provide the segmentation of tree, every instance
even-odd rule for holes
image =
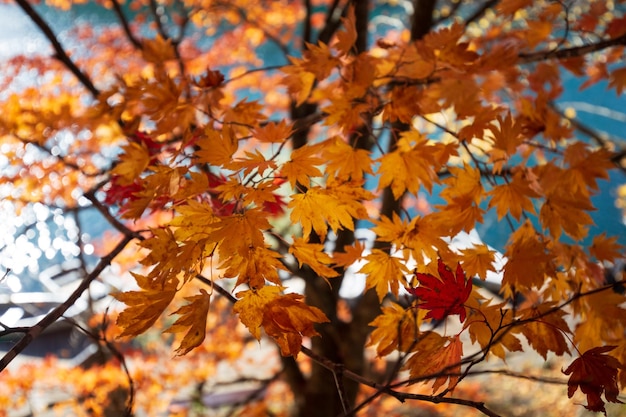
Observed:
[[[176,355],[186,355],[204,341],[208,314],[217,297],[232,302],[232,313],[255,339],[272,338],[282,355],[282,372],[293,392],[298,416],[353,415],[379,395],[421,402],[460,404],[496,416],[484,402],[455,396],[454,390],[475,375],[490,355],[503,360],[523,349],[522,340],[542,356],[573,354],[567,373],[570,397],[580,388],[591,411],[605,411],[605,401],[615,402],[626,381],[625,309],[621,275],[609,283],[604,273],[624,255],[619,237],[595,232],[591,215],[600,181],[625,168],[623,143],[598,131],[558,105],[566,75],[576,77],[585,89],[600,82],[621,97],[625,84],[626,15],[622,2],[493,0],[485,1],[416,0],[412,2],[324,1],[164,1],[96,2],[117,20],[98,29],[77,24],[67,44],[29,0],[15,1],[45,36],[53,49],[49,56],[18,56],[5,63],[0,130],[5,155],[2,181],[5,199],[18,209],[38,202],[68,212],[96,208],[117,233],[116,242],[86,274],[73,296],[30,329],[5,328],[3,334],[24,333],[0,362],[1,370],[50,324],[56,321],[120,254],[142,251],[131,272],[137,288],[114,294],[127,307],[115,318],[123,337],[136,337],[154,326],[169,307],[178,317],[166,331],[177,335]],[[472,230],[491,214],[510,228],[502,269],[497,271],[495,251],[483,243],[455,250],[449,238]],[[370,344],[381,358],[396,355],[386,376],[369,373],[364,351]],[[358,262],[366,289],[355,299],[343,300],[340,289],[354,279],[346,272]],[[490,271],[502,274],[501,298],[486,298],[478,289]],[[357,228],[369,228],[376,236],[372,249],[354,238]],[[18,75],[36,72],[36,84],[20,87]],[[432,394],[414,394],[413,385],[432,382]],[[302,281],[303,293],[286,292],[286,282]],[[356,402],[360,387],[372,387],[376,394]],[[424,192],[442,201],[424,210]],[[312,358],[311,372],[305,372],[296,357]],[[70,2],[59,1],[50,6],[68,10]]]

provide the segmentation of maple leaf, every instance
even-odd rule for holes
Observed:
[[[295,238],[289,249],[289,253],[293,254],[297,260],[300,268],[306,263],[317,275],[326,278],[337,277],[339,273],[327,265],[334,263],[333,260],[328,254],[324,252],[324,245],[311,243],[302,238]]]
[[[362,256],[365,246],[361,241],[355,241],[353,245],[344,245],[343,252],[339,250],[335,250],[332,255],[335,265],[342,267],[347,267],[353,264],[357,261],[362,258]]]
[[[351,188],[349,184],[345,184],[334,187],[329,183],[330,188],[312,187],[304,193],[294,195],[288,205],[292,210],[290,217],[293,223],[302,225],[304,239],[309,237],[312,230],[316,232],[323,240],[327,233],[327,224],[335,232],[342,228],[354,231],[354,223],[353,218],[367,218],[367,213],[360,200],[372,198],[372,194],[360,188]]]
[[[286,74],[282,82],[287,86],[288,92],[292,97],[295,97],[296,103],[299,106],[306,101],[310,94],[315,82],[315,74],[303,68],[304,60],[291,57],[289,59],[293,65],[285,66],[280,70]]]
[[[609,84],[609,88],[615,88],[619,96],[626,88],[626,67],[616,69],[611,72]]]
[[[349,53],[357,39],[356,24],[355,9],[354,4],[351,4],[346,14],[346,18],[340,18],[345,28],[342,30],[338,31],[336,35],[337,39],[332,46],[338,50],[341,55],[346,55]]]
[[[322,151],[322,155],[327,161],[326,172],[330,173],[334,172],[338,180],[352,180],[359,181],[363,179],[365,174],[373,174],[372,163],[369,151],[361,149],[356,149],[348,144],[339,137],[335,137],[328,140],[329,144],[324,147]]]
[[[608,237],[605,232],[596,236],[595,235],[589,250],[590,254],[600,261],[607,261],[612,262],[623,257],[624,251],[624,247],[617,242],[617,236]]]
[[[302,302],[303,296],[298,294],[281,294],[283,287],[277,286],[265,286],[257,290],[253,289],[240,292],[235,295],[240,298],[235,304],[233,311],[239,315],[241,321],[258,341],[261,335],[260,328],[263,327],[268,335],[275,339],[284,356],[296,356],[300,350],[303,336],[310,337],[318,335],[313,326],[316,323],[329,322],[323,312],[317,308],[309,306]]]
[[[169,60],[176,59],[176,54],[173,46],[172,45],[172,39],[165,39],[160,35],[159,34],[153,39],[146,39],[142,41],[141,53],[144,59],[149,62],[157,64],[161,64]]]
[[[378,171],[380,175],[378,190],[390,185],[394,196],[397,200],[405,191],[417,193],[421,184],[430,192],[434,184],[439,182],[437,172],[442,164],[447,162],[447,158],[443,158],[440,153],[445,146],[441,144],[432,144],[417,131],[403,132],[395,150],[382,156],[379,160],[380,164]]]
[[[310,177],[317,177],[322,176],[322,172],[315,166],[323,164],[324,160],[314,154],[317,154],[317,149],[313,147],[303,147],[293,151],[289,161],[284,164],[281,169],[281,174],[286,177],[293,188],[298,182],[306,187],[309,187]]]
[[[269,122],[263,126],[255,128],[252,132],[253,136],[260,141],[266,143],[282,143],[292,135],[294,131],[292,127],[287,124],[285,120],[283,120],[278,123],[274,122]]]
[[[571,398],[579,387],[587,397],[587,405],[584,407],[595,412],[603,412],[606,416],[605,404],[601,397],[603,392],[607,401],[615,403],[622,403],[617,397],[620,393],[617,383],[617,373],[619,369],[626,369],[615,357],[605,354],[613,350],[616,346],[600,346],[586,351],[579,358],[575,359],[563,373],[567,375],[571,375],[568,381],[568,397]]]
[[[489,249],[488,245],[481,244],[479,245],[474,245],[474,247],[460,250],[463,255],[462,267],[466,274],[470,276],[477,276],[484,280],[486,277],[488,271],[497,272],[493,264],[496,251]]]
[[[319,334],[314,328],[314,324],[329,322],[328,318],[321,310],[316,307],[310,306],[303,302],[303,295],[290,293],[273,299],[266,305],[263,311],[263,327],[268,335],[274,338],[279,347],[283,356],[296,356],[300,352],[303,337],[309,337],[318,336]]]
[[[560,356],[566,353],[570,353],[564,334],[572,334],[569,326],[563,318],[566,313],[561,310],[555,311],[545,315],[557,303],[552,302],[542,304],[538,306],[522,310],[520,319],[523,320],[539,317],[539,318],[524,324],[521,330],[531,346],[547,361],[547,352],[551,351]]]
[[[432,318],[436,320],[441,320],[450,315],[458,314],[461,322],[465,320],[466,316],[465,303],[472,291],[472,284],[471,280],[466,280],[465,273],[459,263],[454,274],[439,257],[438,262],[438,268],[439,278],[432,275],[419,272],[415,275],[421,286],[415,288],[406,288],[409,292],[419,299],[419,308],[430,310],[424,318]]]
[[[127,144],[122,146],[123,153],[119,156],[119,161],[115,167],[111,170],[111,175],[117,177],[117,183],[123,186],[131,186],[139,176],[149,165],[151,157],[145,145],[135,142],[130,142]]]
[[[379,357],[385,356],[396,350],[407,352],[415,343],[418,339],[419,333],[419,320],[414,312],[406,309],[401,305],[392,302],[389,306],[385,306],[381,308],[382,313],[371,322],[370,321],[369,326],[375,327],[370,336],[368,346],[376,345],[376,352]]]
[[[508,328],[503,333],[501,328],[511,324],[513,320],[513,315],[510,309],[505,308],[505,303],[491,304],[491,299],[479,304],[475,297],[470,297],[468,304],[470,308],[470,315],[464,325],[464,329],[468,329],[472,343],[478,342],[483,350],[487,350],[503,360],[505,360],[506,355],[505,348],[511,352],[523,350],[520,340],[513,334],[521,330],[518,328]]]
[[[208,126],[204,131],[204,135],[198,139],[196,143],[199,148],[196,154],[200,163],[207,163],[216,166],[223,166],[227,165],[232,161],[232,157],[238,146],[237,140],[233,137],[233,133],[228,129],[216,130]]]
[[[381,302],[391,289],[392,293],[397,296],[399,288],[399,282],[404,279],[404,275],[409,271],[402,259],[392,256],[381,250],[377,249],[373,249],[371,253],[364,258],[366,262],[358,272],[367,274],[366,281],[366,289],[374,288]]]
[[[405,367],[409,369],[411,379],[426,380],[434,378],[433,389],[433,395],[447,381],[449,381],[446,389],[453,390],[459,379],[461,372],[461,360],[463,353],[463,345],[458,334],[456,337],[443,337],[434,332],[425,332],[416,347],[416,351],[408,360]]]
[[[157,286],[153,288],[151,280],[145,276],[131,272],[141,290],[139,291],[130,291],[114,294],[115,298],[128,306],[125,310],[121,312],[117,318],[116,322],[123,330],[119,337],[130,336],[136,336],[146,331],[153,325],[170,303],[177,291],[178,280],[171,280],[163,286]]]
[[[190,297],[184,297],[190,303],[181,307],[172,314],[182,315],[164,332],[171,333],[177,333],[187,331],[175,352],[177,356],[182,356],[201,344],[204,340],[206,331],[206,322],[210,304],[210,295],[204,289],[200,289],[200,294]]]
[[[499,220],[506,215],[510,213],[516,220],[520,220],[523,210],[535,214],[535,210],[531,198],[536,198],[540,195],[531,188],[530,182],[523,176],[523,171],[520,170],[515,172],[511,180],[504,184],[495,186],[488,194],[492,197],[489,202],[489,208],[496,207],[496,212]]]
[[[305,44],[307,49],[304,53],[304,61],[301,66],[307,71],[314,74],[316,79],[319,81],[323,80],[328,77],[334,68],[338,66],[340,62],[338,58],[333,56],[330,50],[326,44],[320,41],[319,41],[317,45],[306,42]]]
[[[283,288],[279,286],[267,285],[257,289],[252,289],[239,292],[235,295],[238,299],[233,308],[234,313],[238,314],[240,320],[248,329],[253,336],[260,341],[261,333],[261,326],[263,322],[263,316],[266,305],[275,298],[279,297]]]

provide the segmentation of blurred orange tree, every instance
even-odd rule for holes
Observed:
[[[59,319],[110,263],[124,259],[136,286],[113,295],[126,306],[116,317],[120,337],[136,337],[156,326],[167,311],[175,315],[164,330],[175,335],[175,355],[186,355],[204,344],[207,328],[218,344],[228,340],[228,331],[244,340],[232,319],[243,325],[254,339],[270,338],[282,353],[282,376],[293,392],[293,412],[300,416],[354,415],[377,397],[461,405],[495,416],[487,404],[457,395],[491,355],[503,360],[527,348],[543,356],[572,354],[567,394],[581,390],[591,411],[605,411],[605,401],[615,402],[626,381],[625,301],[619,275],[607,281],[607,271],[624,255],[618,237],[599,232],[591,237],[593,198],[612,170],[624,170],[625,144],[596,131],[556,104],[564,91],[564,73],[580,78],[583,89],[603,81],[620,96],[625,88],[626,9],[621,1],[427,0],[396,2],[325,0],[288,1],[142,0],[95,2],[117,21],[95,29],[77,22],[66,45],[37,8],[27,0],[14,0],[52,45],[49,56],[19,55],[2,64],[4,94],[0,106],[0,136],[5,163],[1,177],[3,196],[17,210],[35,202],[69,211],[94,206],[118,234],[104,242],[105,251],[68,300],[28,330],[6,327],[3,332],[24,335],[0,362],[2,369],[50,324]],[[473,230],[489,214],[508,225],[511,232],[499,265],[496,251],[481,242],[459,248],[450,239]],[[374,373],[364,354],[366,345],[374,346],[379,357],[391,357],[387,374]],[[487,298],[479,288],[489,273],[501,274],[500,297]],[[209,320],[218,298],[233,304],[221,321]],[[372,245],[354,238],[357,229],[370,229],[375,235]],[[347,300],[341,288],[354,288],[362,275],[365,289]],[[411,387],[422,382],[433,383],[430,393],[414,393]],[[78,3],[58,0],[47,6],[67,11]],[[424,204],[424,195],[435,195],[441,204]],[[368,387],[371,397],[358,397],[360,387]],[[23,73],[37,76],[24,87]]]

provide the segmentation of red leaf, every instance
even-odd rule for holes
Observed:
[[[441,259],[438,259],[438,266],[439,278],[429,274],[417,273],[416,276],[421,285],[416,288],[406,288],[410,293],[417,297],[420,301],[419,307],[430,310],[424,318],[432,318],[437,320],[441,320],[450,315],[458,314],[462,323],[466,317],[465,303],[472,291],[472,284],[471,280],[466,280],[464,271],[458,263],[456,273],[446,266]]]
[[[617,378],[618,368],[624,369],[625,368],[615,357],[604,354],[614,349],[616,346],[605,346],[593,348],[587,351],[580,357],[574,360],[570,366],[563,372],[567,375],[571,374],[568,384],[568,397],[572,397],[578,387],[587,395],[588,404],[584,407],[595,412],[603,412],[606,416],[605,404],[600,395],[604,392],[607,401],[618,403],[622,403],[617,398],[619,391],[617,383]]]

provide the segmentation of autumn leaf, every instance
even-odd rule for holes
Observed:
[[[593,237],[592,245],[589,248],[590,254],[600,261],[605,261],[612,262],[624,256],[624,247],[617,242],[617,236],[608,237],[605,232],[599,235]]]
[[[328,254],[324,252],[324,245],[311,243],[302,238],[295,238],[289,249],[289,253],[293,254],[298,261],[299,267],[302,268],[303,264],[307,265],[318,275],[325,278],[331,278],[339,275],[339,273],[327,265],[333,264],[333,259]]]
[[[261,326],[263,322],[263,316],[266,305],[276,298],[280,296],[283,289],[281,286],[268,285],[257,289],[252,289],[239,292],[235,295],[238,299],[233,308],[234,313],[238,314],[241,321],[248,329],[253,336],[260,341],[261,333]]]
[[[373,249],[371,253],[364,258],[365,263],[359,272],[367,275],[366,280],[366,289],[374,288],[381,302],[389,292],[397,296],[400,282],[409,271],[402,259],[392,256],[381,250],[377,249]]]
[[[165,39],[158,33],[154,39],[147,39],[142,42],[141,52],[144,59],[149,62],[157,64],[161,64],[169,60],[176,59],[176,54],[173,46],[172,45],[172,39]]]
[[[494,265],[496,251],[491,249],[487,245],[481,244],[466,249],[462,249],[461,252],[463,255],[462,267],[466,274],[471,277],[476,276],[484,280],[487,276],[487,272],[497,272]]]
[[[329,144],[324,147],[322,151],[322,155],[328,162],[326,168],[327,172],[334,172],[338,180],[352,180],[359,181],[363,179],[365,174],[373,174],[372,161],[370,156],[370,152],[362,149],[356,149],[348,144],[338,136],[329,140]]]
[[[428,332],[423,334],[423,338],[417,345],[416,351],[408,360],[405,367],[409,369],[411,379],[435,380],[433,384],[433,394],[436,392],[448,381],[447,390],[453,390],[459,379],[461,372],[461,361],[463,353],[463,345],[458,335],[450,338],[441,336],[434,332]]]
[[[382,307],[382,313],[368,324],[374,328],[371,334],[368,346],[376,345],[376,352],[379,357],[386,356],[396,350],[406,352],[413,347],[419,338],[419,323],[422,317],[418,318],[414,311],[409,310],[398,304],[393,302],[388,306]]]
[[[287,139],[293,134],[293,128],[287,124],[284,120],[277,123],[275,122],[269,122],[263,126],[256,128],[252,131],[253,136],[260,141],[266,143],[283,143]]]
[[[223,166],[227,165],[232,161],[232,157],[237,149],[238,144],[231,131],[227,129],[218,130],[208,127],[204,130],[204,134],[196,143],[199,149],[196,153],[199,162],[206,163],[216,166]]]
[[[316,307],[310,306],[303,302],[304,297],[302,295],[290,293],[272,299],[265,307],[263,311],[263,327],[268,335],[274,338],[279,347],[283,356],[297,356],[301,349],[302,341],[303,337],[308,337],[319,336],[319,333],[314,329],[314,324],[330,322],[321,310]]]
[[[148,166],[150,162],[151,157],[146,146],[135,142],[130,142],[122,147],[123,153],[120,155],[118,164],[111,170],[111,174],[117,178],[117,183],[122,186],[130,186]]]
[[[505,349],[511,352],[522,351],[523,349],[522,344],[515,334],[519,332],[519,328],[508,328],[504,332],[500,328],[511,324],[513,320],[513,315],[511,310],[506,307],[505,303],[492,304],[490,299],[480,304],[470,297],[470,314],[467,320],[464,324],[464,329],[468,329],[472,343],[478,342],[481,348],[487,352],[495,355],[504,361],[506,357],[506,353]]]
[[[338,50],[341,55],[346,55],[349,53],[357,39],[356,25],[355,8],[352,3],[348,8],[345,18],[341,18],[344,28],[336,33],[337,39],[332,46]]]
[[[184,297],[190,303],[181,307],[172,314],[182,315],[164,332],[171,333],[187,332],[180,343],[179,347],[175,351],[177,356],[182,356],[201,344],[204,340],[206,331],[206,322],[210,304],[210,295],[204,289],[200,289],[200,294],[190,297]]]
[[[292,152],[290,160],[283,165],[280,170],[281,174],[286,177],[292,187],[296,187],[296,183],[299,183],[308,188],[310,182],[310,178],[322,176],[322,172],[316,167],[324,162],[320,157],[316,156],[316,149],[312,147],[304,147],[295,150]]]
[[[563,373],[567,375],[571,375],[568,382],[568,397],[572,397],[578,388],[587,396],[587,405],[584,407],[595,412],[603,412],[606,416],[605,404],[601,397],[603,393],[607,401],[615,403],[622,403],[617,397],[620,392],[617,383],[617,370],[626,368],[614,357],[606,354],[614,349],[616,346],[603,346],[601,347],[596,347],[586,351],[579,358],[575,359]]]
[[[137,283],[141,289],[140,291],[129,291],[115,294],[116,299],[126,304],[127,308],[119,314],[115,323],[123,329],[119,337],[130,336],[136,336],[146,331],[153,325],[170,303],[177,291],[177,280],[170,281],[163,286],[157,286],[153,288],[149,279],[142,275],[131,272]]]
[[[407,290],[417,298],[419,308],[425,309],[429,311],[425,318],[432,318],[436,320],[442,320],[448,316],[458,314],[461,322],[465,320],[467,314],[464,305],[472,291],[472,284],[471,280],[466,280],[465,273],[460,264],[457,265],[456,272],[453,273],[444,263],[441,259],[438,259],[438,268],[439,278],[429,274],[421,273],[417,273],[416,277],[420,284],[418,288],[407,288]]]
[[[532,320],[523,325],[521,330],[531,346],[536,351],[547,361],[547,353],[550,351],[560,356],[566,353],[570,353],[565,336],[571,334],[569,326],[563,318],[566,314],[564,311],[560,310],[549,312],[555,305],[556,303],[550,302],[522,310],[520,320]]]

